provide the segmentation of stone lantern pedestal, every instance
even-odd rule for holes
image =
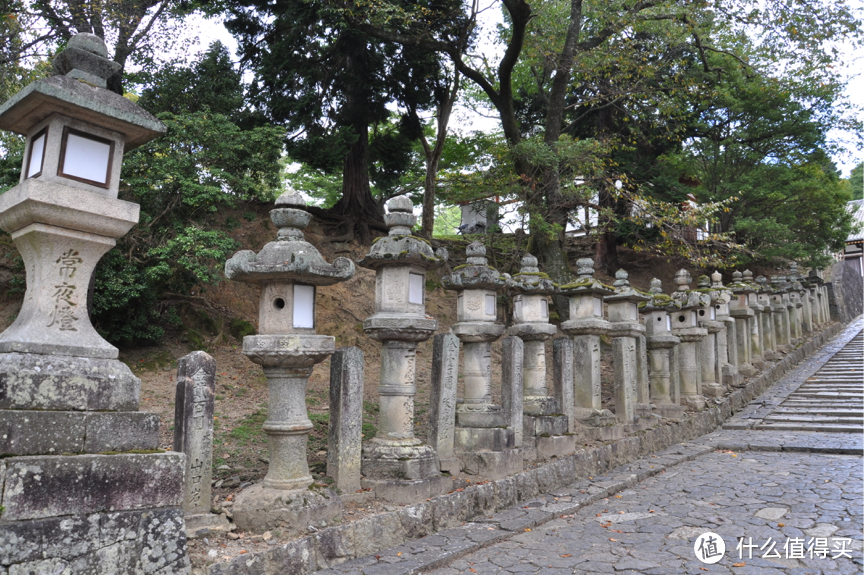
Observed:
[[[305,396],[307,381],[314,367],[335,351],[335,337],[315,334],[315,300],[317,287],[330,285],[352,278],[355,264],[345,258],[338,258],[332,265],[325,262],[317,250],[305,240],[303,233],[312,216],[301,208],[306,204],[300,195],[289,192],[279,197],[269,217],[279,229],[277,240],[269,243],[257,254],[248,250],[239,252],[226,262],[225,271],[227,279],[260,285],[259,334],[243,338],[243,353],[253,362],[262,366],[268,381],[268,418],[262,426],[268,437],[269,467],[263,482],[243,490],[236,500],[233,509],[235,522],[240,529],[254,531],[277,528],[289,532],[302,532],[310,525],[323,526],[341,513],[341,502],[336,494],[325,488],[310,489],[314,481],[309,471],[306,453],[308,435],[313,426],[307,415]]]
[[[451,330],[462,342],[464,395],[455,410],[454,449],[465,473],[489,480],[499,479],[522,471],[522,456],[517,445],[516,431],[510,417],[503,407],[493,403],[491,397],[491,344],[503,335],[505,327],[497,321],[497,294],[503,290],[509,277],[488,266],[485,247],[479,242],[472,242],[467,248],[467,265],[457,268],[452,275],[443,278],[444,287],[457,292],[457,322]]]
[[[438,327],[438,322],[425,314],[425,272],[440,267],[446,260],[446,252],[436,255],[427,241],[411,235],[411,229],[416,221],[411,201],[406,196],[397,196],[388,202],[389,213],[384,216],[389,229],[389,235],[375,242],[370,251],[358,264],[376,271],[375,314],[363,322],[363,329],[370,337],[382,343],[378,434],[364,445],[361,464],[364,487],[373,488],[379,497],[402,504],[428,498],[449,491],[452,479],[440,475],[438,458],[434,449],[414,437],[414,410],[416,355],[417,344],[430,338]]]
[[[186,551],[183,505],[185,456],[180,453],[159,451],[159,416],[139,411],[140,382],[118,358],[118,350],[99,335],[89,320],[88,293],[93,272],[100,258],[139,221],[139,205],[117,199],[123,153],[164,133],[163,125],[133,102],[107,89],[107,79],[120,72],[120,66],[108,59],[105,43],[92,33],[73,36],[53,63],[53,76],[33,82],[0,107],[0,128],[27,136],[20,183],[0,196],[0,228],[10,234],[25,263],[27,288],[22,308],[12,325],[0,337],[0,464],[0,539],[4,540],[0,572],[21,573],[188,573],[190,566]]]
[[[758,287],[757,296],[757,300],[762,307],[762,313],[758,316],[762,338],[762,356],[767,361],[775,361],[779,359],[779,354],[775,351],[776,347],[774,324],[773,316],[774,311],[771,305],[771,296],[772,290],[764,276],[758,276],[755,281]]]
[[[762,355],[763,345],[763,332],[760,325],[763,312],[764,312],[763,306],[759,304],[758,295],[758,285],[754,282],[753,273],[749,270],[743,271],[743,281],[751,286],[753,291],[748,297],[748,305],[754,312],[754,316],[749,323],[750,329],[750,344],[751,348],[750,363],[758,370],[765,370],[765,363]]]
[[[812,332],[812,313],[809,289],[809,285],[806,281],[806,278],[799,273],[797,263],[793,262],[790,265],[790,277],[793,281],[793,285],[798,293],[798,298],[802,305],[801,310],[801,324],[802,334]]]
[[[710,295],[689,290],[691,275],[683,269],[676,273],[675,279],[678,289],[671,297],[681,304],[681,310],[671,315],[672,333],[681,340],[679,347],[679,369],[681,388],[681,403],[693,409],[701,409],[706,405],[701,389],[701,368],[699,364],[699,344],[708,334],[706,329],[698,326],[698,310],[707,308],[710,304]]]
[[[673,348],[680,344],[680,339],[671,333],[670,313],[677,313],[682,308],[680,303],[663,294],[660,279],[653,278],[649,292],[651,299],[643,304],[642,312],[645,317],[646,336],[649,362],[650,400],[653,407],[653,413],[661,417],[672,419],[680,419],[684,413],[684,409],[672,399],[671,357]]]
[[[572,411],[571,432],[575,432],[575,422],[594,427],[609,427],[617,424],[617,420],[611,412],[602,408],[601,399],[601,336],[609,333],[612,325],[604,318],[603,307],[603,298],[615,292],[594,278],[594,261],[588,257],[577,260],[577,277],[574,281],[559,288],[559,293],[569,298],[570,319],[561,324],[561,330],[573,339],[573,389],[574,407]]]
[[[791,336],[791,332],[789,320],[788,297],[784,283],[784,278],[777,276],[771,276],[771,285],[773,292],[771,298],[771,303],[774,314],[775,321],[774,326],[777,339],[778,349],[784,353],[788,353],[794,345]]]
[[[632,424],[636,422],[637,384],[638,377],[637,370],[636,338],[645,335],[646,328],[639,322],[638,305],[649,300],[649,298],[636,292],[630,285],[627,272],[623,270],[617,270],[614,285],[615,293],[604,298],[609,307],[610,331],[613,341],[615,415],[621,424]],[[647,411],[644,407],[641,411]]]
[[[575,437],[569,435],[569,419],[563,414],[560,398],[551,395],[547,387],[547,374],[545,342],[554,336],[558,328],[549,323],[549,296],[557,292],[555,286],[549,277],[539,271],[537,259],[533,256],[527,255],[521,259],[521,271],[508,281],[514,304],[513,318],[514,324],[510,327],[509,335],[518,337],[524,341],[523,384],[523,404],[524,416],[523,455],[525,461],[570,453],[575,450]],[[532,453],[532,440],[537,451]]]

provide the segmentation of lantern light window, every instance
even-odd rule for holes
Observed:
[[[315,328],[314,320],[315,316],[314,311],[315,287],[306,285],[295,284],[293,298],[293,328]]]
[[[495,295],[489,294],[485,294],[485,315],[496,315],[496,299]]]
[[[600,298],[593,298],[593,309],[595,317],[602,317],[602,302]]]
[[[26,178],[38,177],[42,171],[44,160],[45,145],[47,140],[47,126],[32,138],[30,146],[30,151],[26,173]]]
[[[412,304],[424,304],[424,274],[409,273],[409,287],[408,302]]]
[[[542,299],[541,302],[541,317],[545,318],[549,318],[548,302],[546,299]]]
[[[71,179],[102,187],[108,188],[114,147],[113,141],[75,130],[66,127],[63,134],[58,175]]]

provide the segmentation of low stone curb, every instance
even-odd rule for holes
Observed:
[[[606,445],[580,452],[504,479],[472,486],[391,512],[376,515],[333,527],[260,553],[242,555],[197,571],[211,575],[302,575],[323,569],[329,575],[361,572],[365,575],[408,575],[435,568],[521,531],[549,521],[557,515],[569,514],[581,507],[621,490],[679,463],[715,449],[716,445],[672,446],[710,433],[844,329],[843,324],[833,323],[773,366],[724,398],[715,406],[691,415],[684,420],[641,432]],[[530,501],[542,494],[550,494],[585,477],[595,477],[575,485],[586,486],[585,498],[563,504],[545,502],[531,508]],[[412,558],[404,560],[398,555],[382,562],[380,551],[401,546],[395,553],[410,554]],[[514,505],[527,502],[525,515],[509,516]],[[615,476],[599,477],[612,468]],[[430,545],[432,538],[440,538],[440,544]],[[491,516],[492,529],[488,520],[475,518]],[[653,453],[656,457],[635,461]]]

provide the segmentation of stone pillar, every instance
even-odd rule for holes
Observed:
[[[361,466],[364,376],[364,357],[362,351],[355,347],[342,347],[335,350],[331,358],[330,369],[328,445],[327,450],[327,475],[333,479],[336,487],[343,493],[350,494],[361,489]]]
[[[710,305],[710,296],[688,289],[691,278],[690,273],[681,268],[676,274],[675,279],[678,289],[671,297],[681,304],[681,311],[674,312],[671,319],[672,333],[680,339],[679,352],[679,368],[681,387],[681,403],[693,409],[702,409],[705,405],[705,400],[700,389],[701,377],[698,348],[700,343],[707,335],[707,329],[698,327],[697,311]]]
[[[757,371],[751,363],[751,335],[750,322],[755,320],[755,312],[748,306],[750,296],[754,291],[752,285],[743,281],[743,276],[742,272],[734,271],[733,276],[733,281],[729,286],[736,298],[731,302],[730,315],[735,321],[735,331],[737,363],[738,372],[745,378],[753,377]]]
[[[184,531],[184,454],[159,451],[159,415],[139,411],[140,381],[118,357],[118,350],[98,334],[89,320],[88,297],[94,268],[109,249],[139,221],[139,205],[118,199],[123,153],[164,134],[165,126],[134,103],[107,88],[109,80],[121,74],[121,66],[110,59],[103,39],[88,33],[73,36],[54,59],[51,75],[32,82],[0,107],[0,128],[25,137],[20,183],[0,195],[0,228],[10,235],[24,262],[27,285],[22,307],[14,322],[0,336],[0,476],[6,487],[0,493],[2,556],[1,573],[108,573],[126,575],[157,571],[165,575],[187,573],[190,568]]]
[[[600,335],[608,334],[612,324],[604,319],[603,308],[603,297],[615,293],[593,277],[594,271],[594,261],[589,258],[582,258],[577,261],[577,277],[574,281],[559,287],[559,293],[569,298],[569,320],[561,323],[561,330],[572,337],[573,345],[573,417],[584,425],[609,426],[616,422],[614,415],[601,407],[601,346]],[[570,429],[575,429],[575,423]]]
[[[748,296],[748,306],[754,311],[754,315],[749,323],[750,329],[751,351],[750,362],[757,370],[765,370],[765,364],[762,355],[763,344],[762,343],[762,331],[760,328],[760,320],[762,316],[763,306],[758,303],[758,296],[756,292],[758,287],[750,270],[743,271],[743,281],[751,286],[753,293]]]
[[[714,306],[718,301],[719,293],[711,288],[710,279],[704,274],[698,280],[699,291],[709,296],[710,302],[707,307],[697,310],[697,317],[700,326],[707,330],[707,336],[699,343],[699,350],[701,374],[701,392],[703,396],[721,397],[725,394],[726,388],[722,383],[721,361],[717,351],[718,343],[718,338],[721,332],[725,330],[725,325],[716,319],[716,310]]]
[[[615,414],[620,424],[634,424],[636,419],[637,380],[636,338],[644,335],[645,327],[639,322],[638,304],[649,299],[635,291],[630,285],[627,272],[623,270],[617,270],[614,284],[615,294],[603,298],[609,305],[610,333],[613,338],[613,346]],[[650,408],[646,404],[641,411],[650,413]]]
[[[762,307],[762,313],[758,316],[763,337],[763,359],[770,361],[775,361],[780,358],[776,350],[776,345],[773,315],[774,313],[771,303],[771,288],[767,283],[767,279],[763,276],[759,276],[754,280],[758,287],[757,296],[757,300]]]
[[[668,313],[680,311],[680,304],[662,293],[662,285],[659,279],[653,278],[649,289],[652,299],[645,304],[643,311],[645,317],[646,341],[649,357],[650,403],[654,405],[656,415],[677,420],[683,416],[684,410],[673,398],[672,379],[672,351],[680,342],[679,338],[671,334],[671,322]]]
[[[732,291],[725,287],[722,282],[722,275],[716,271],[711,276],[711,287],[719,294],[714,304],[716,321],[720,322],[724,325],[724,329],[717,333],[717,353],[720,370],[720,382],[727,386],[736,386],[740,383],[741,379],[737,369],[737,354],[735,332],[735,321],[729,314],[729,304],[733,297]]]
[[[645,335],[641,335],[636,338],[636,374],[637,376],[636,399],[637,406],[645,406],[649,408],[650,401],[648,367],[647,342]]]
[[[176,389],[173,450],[185,454],[186,458],[183,506],[187,535],[193,538],[220,531],[225,532],[234,528],[224,515],[210,514],[211,504],[213,421],[216,365],[214,359],[203,351],[195,351],[178,360]]]
[[[524,346],[523,342],[520,338],[510,336],[502,339],[502,407],[508,418],[508,427],[513,430],[514,448],[522,448],[524,437],[523,432],[524,428],[523,423],[524,410],[523,403],[523,368]]]
[[[452,329],[463,345],[463,368],[464,398],[456,406],[455,455],[461,463],[464,473],[491,481],[522,471],[522,456],[515,448],[513,430],[508,424],[508,415],[502,407],[493,403],[491,397],[492,382],[491,369],[492,343],[504,333],[504,326],[497,322],[497,294],[503,290],[508,277],[488,265],[485,247],[479,242],[472,242],[466,249],[467,263],[442,280],[445,288],[457,292],[457,322]],[[456,348],[458,365],[458,342]]]
[[[398,503],[406,503],[428,498],[448,491],[452,486],[452,479],[440,475],[438,459],[434,449],[414,437],[414,411],[416,356],[417,343],[429,339],[438,327],[437,321],[427,316],[425,306],[425,273],[444,264],[447,257],[446,250],[435,254],[427,242],[410,235],[416,220],[410,198],[398,196],[389,200],[385,222],[389,229],[389,235],[374,242],[368,254],[357,264],[376,271],[375,314],[363,322],[363,329],[372,338],[382,343],[382,360],[379,389],[379,422],[377,435],[364,444],[362,462],[363,486],[375,489],[377,497]]]
[[[573,374],[574,356],[572,339],[566,338],[555,338],[553,342],[553,387],[552,394],[560,404],[562,412],[568,419],[568,432],[573,434],[576,430],[576,421],[574,415],[575,408],[573,394]]]
[[[791,349],[793,343],[790,336],[789,313],[785,299],[785,290],[782,284],[782,278],[779,276],[771,276],[771,283],[773,291],[771,298],[775,322],[774,327],[778,345],[778,349],[784,353],[788,353]]]
[[[435,450],[438,456],[440,470],[456,475],[461,469],[454,449],[459,353],[459,339],[451,334],[438,334],[433,337],[433,350],[430,397],[428,442]]]
[[[554,336],[557,330],[555,326],[549,323],[549,307],[548,296],[556,294],[556,287],[548,276],[540,272],[535,256],[527,255],[522,259],[520,272],[506,282],[513,296],[514,309],[513,316],[514,325],[510,327],[509,334],[521,338],[524,344],[523,375],[523,423],[524,427],[523,460],[528,461],[534,457],[544,459],[575,452],[575,438],[567,434],[569,430],[569,423],[557,398],[551,395],[546,384],[546,363],[545,342]],[[536,456],[532,451],[528,437],[536,449]]]
[[[252,362],[261,365],[268,382],[268,416],[262,427],[268,438],[269,466],[264,481],[242,491],[235,500],[233,508],[235,524],[243,530],[262,531],[277,527],[298,533],[311,523],[325,524],[341,513],[341,502],[335,493],[327,489],[308,491],[313,482],[306,455],[308,436],[314,426],[308,417],[305,398],[307,382],[315,364],[322,362],[335,351],[335,337],[316,334],[315,300],[318,286],[330,285],[352,278],[354,271],[354,264],[345,258],[337,258],[333,264],[328,264],[313,246],[305,241],[303,231],[311,219],[311,214],[304,210],[305,202],[300,195],[289,190],[277,199],[269,217],[279,230],[276,240],[266,244],[259,254],[247,250],[236,253],[224,264],[227,279],[259,285],[259,334],[243,337],[243,352]]]

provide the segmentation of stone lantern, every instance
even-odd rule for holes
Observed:
[[[807,279],[810,286],[813,311],[814,320],[814,324],[821,327],[827,322],[830,316],[826,315],[826,309],[823,300],[823,295],[822,291],[823,285],[823,280],[819,271],[815,269],[811,269]]]
[[[787,275],[790,288],[790,301],[795,307],[791,310],[794,318],[792,323],[793,329],[793,337],[800,343],[803,337],[804,313],[804,303],[802,299],[803,288],[797,277],[797,265],[793,262],[790,266],[790,272],[788,276]]]
[[[790,316],[789,309],[790,305],[788,291],[784,276],[771,276],[770,280],[773,291],[771,298],[772,306],[775,313],[775,330],[778,336],[778,347],[783,351],[788,353],[794,345],[790,323]]]
[[[701,392],[703,396],[722,397],[726,391],[726,387],[722,383],[721,363],[717,348],[719,336],[725,329],[725,324],[716,320],[716,310],[715,306],[719,300],[720,294],[711,288],[710,277],[703,275],[697,279],[698,291],[711,297],[709,307],[697,310],[699,325],[707,330],[708,334],[700,343],[699,351],[701,375]]]
[[[364,445],[361,466],[365,479],[362,485],[376,489],[377,496],[396,502],[407,502],[440,494],[450,487],[452,481],[441,476],[436,451],[414,436],[414,412],[416,351],[418,343],[429,339],[438,328],[438,322],[425,314],[425,272],[445,264],[447,256],[446,251],[435,254],[427,241],[410,234],[416,220],[410,199],[405,196],[397,196],[388,201],[385,222],[389,229],[389,235],[375,242],[370,251],[358,264],[376,272],[375,314],[363,321],[363,329],[372,338],[382,343],[380,382],[379,388],[380,416],[377,435]]]
[[[711,287],[719,294],[714,304],[716,320],[725,324],[725,329],[718,334],[717,352],[721,365],[722,383],[732,386],[737,386],[741,380],[737,367],[737,343],[735,321],[730,314],[730,303],[734,297],[732,291],[722,284],[722,275],[716,270],[711,276]]]
[[[670,315],[681,311],[681,303],[662,293],[662,282],[654,277],[650,283],[649,293],[651,298],[642,305],[642,312],[645,318],[646,337],[649,360],[650,402],[654,405],[655,415],[678,420],[683,415],[684,409],[673,400],[672,377],[672,370],[678,367],[671,364],[672,350],[680,344],[680,339],[672,334]]]
[[[630,285],[627,272],[622,269],[617,271],[613,285],[615,293],[604,298],[608,306],[611,328],[609,332],[613,339],[614,381],[615,414],[620,424],[633,424],[636,420],[637,381],[638,377],[637,366],[636,338],[645,334],[646,328],[639,321],[638,305],[651,299],[635,291]]]
[[[736,270],[733,274],[733,281],[729,286],[735,297],[731,304],[730,314],[735,321],[735,325],[737,345],[738,371],[744,378],[755,376],[756,370],[751,363],[751,355],[752,351],[750,322],[757,321],[754,310],[750,306],[751,298],[756,299],[756,290],[751,284],[743,281],[743,274]]]
[[[228,279],[258,285],[260,289],[258,335],[243,337],[243,352],[250,360],[261,366],[268,380],[269,400],[268,418],[262,426],[268,437],[269,467],[263,482],[244,490],[235,501],[234,510],[235,522],[241,529],[260,530],[276,527],[283,522],[291,523],[291,529],[304,529],[309,524],[329,521],[342,510],[337,496],[329,490],[306,491],[313,481],[309,471],[306,454],[308,436],[313,427],[306,410],[306,386],[315,364],[322,362],[335,351],[335,337],[316,334],[315,302],[317,288],[334,284],[352,278],[355,269],[352,261],[338,257],[333,264],[328,264],[315,247],[305,241],[303,231],[311,219],[302,196],[289,191],[278,198],[269,217],[279,229],[277,240],[267,243],[258,255],[249,250],[240,251],[225,263],[225,274]]]
[[[545,342],[555,335],[557,327],[549,323],[549,296],[556,293],[556,286],[547,275],[539,271],[537,258],[529,254],[521,258],[521,271],[508,281],[508,287],[513,296],[513,323],[508,334],[521,338],[524,343],[523,382],[524,437],[533,437],[538,451],[543,451],[552,443],[569,431],[569,423],[566,416],[562,415],[562,407],[559,400],[550,394],[547,387],[547,374]],[[526,451],[526,460],[533,458],[529,447]]]
[[[759,302],[758,295],[758,287],[750,270],[745,270],[743,273],[742,281],[750,285],[753,291],[748,296],[748,305],[754,312],[754,316],[749,323],[750,327],[750,344],[751,348],[750,363],[758,370],[764,370],[765,366],[764,358],[762,357],[763,343],[762,345],[763,333],[760,324],[763,316],[764,308]]]
[[[0,227],[11,236],[26,265],[27,289],[21,309],[12,325],[0,335],[0,446],[5,487],[0,496],[5,550],[2,573],[82,572],[130,574],[148,571],[168,574],[189,572],[183,508],[185,457],[180,453],[159,451],[159,415],[139,411],[140,381],[118,357],[118,350],[98,334],[89,320],[88,297],[93,271],[101,257],[139,221],[139,205],[117,199],[123,153],[165,133],[163,124],[127,98],[107,89],[108,80],[119,74],[121,67],[108,59],[105,43],[93,34],[78,34],[70,39],[64,51],[53,60],[53,75],[28,85],[0,107],[0,128],[27,137],[19,184],[0,195]]]
[[[710,307],[710,295],[690,290],[689,285],[691,278],[690,274],[685,269],[681,269],[675,276],[677,291],[670,296],[681,304],[681,310],[671,314],[672,333],[681,339],[679,350],[679,370],[681,385],[681,403],[695,409],[700,409],[705,406],[705,401],[700,389],[701,381],[701,369],[699,365],[699,355],[698,350],[699,344],[708,334],[706,329],[698,326],[698,311]]]
[[[779,357],[776,351],[776,345],[774,323],[774,311],[771,305],[771,295],[773,291],[767,280],[764,276],[758,276],[755,280],[756,285],[758,286],[757,297],[759,303],[762,307],[762,314],[758,316],[760,323],[760,327],[763,342],[762,355],[765,360],[772,361],[776,361]]]
[[[502,407],[493,403],[491,395],[492,343],[500,338],[505,330],[504,325],[497,322],[497,295],[505,289],[509,275],[503,275],[488,265],[485,246],[479,242],[473,242],[467,246],[467,264],[456,268],[451,275],[444,277],[442,281],[445,289],[457,291],[457,323],[452,326],[452,332],[463,344],[463,372],[464,392],[462,400],[456,407],[456,427],[454,431],[454,448],[457,456],[463,463],[463,468],[480,477],[498,479],[522,471],[522,457],[516,445],[516,432],[511,423],[509,415]]]
[[[614,293],[613,289],[605,286],[594,278],[594,261],[590,258],[577,259],[577,277],[574,281],[559,288],[559,293],[569,298],[569,320],[561,323],[561,330],[572,337],[574,361],[573,375],[574,419],[588,425],[603,426],[613,425],[615,421],[613,414],[607,410],[602,410],[601,397],[601,344],[600,337],[610,332],[611,324],[605,320],[603,310],[603,298]]]
[[[799,299],[802,303],[801,316],[802,332],[812,332],[812,312],[809,288],[809,284],[804,276],[799,273],[797,262],[790,263],[790,275],[795,283],[794,284],[799,293]]]

